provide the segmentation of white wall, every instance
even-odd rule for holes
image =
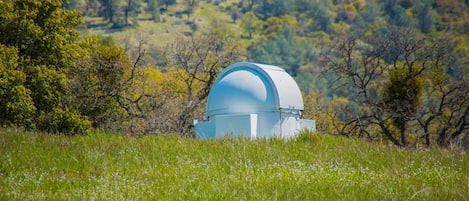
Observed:
[[[257,138],[257,129],[258,121],[257,123],[258,118],[257,114],[239,114],[237,115],[220,115],[214,116],[213,120],[215,137],[232,136],[234,137],[241,136],[253,139]]]

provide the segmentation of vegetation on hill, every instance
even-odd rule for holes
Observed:
[[[274,139],[253,141],[246,139],[197,140],[176,136],[155,136],[131,137],[118,134],[92,133],[88,135],[66,136],[54,136],[45,134],[17,132],[0,129],[0,136],[0,200],[7,200],[465,200],[469,195],[467,188],[469,177],[469,159],[467,154],[443,149],[404,150],[389,146],[372,144],[360,140],[334,136],[305,133],[295,140]]]
[[[72,134],[85,133],[91,128],[95,128],[137,135],[153,133],[178,133],[185,136],[192,135],[191,119],[203,117],[204,102],[215,76],[221,69],[234,62],[244,60],[281,66],[294,76],[304,93],[306,109],[304,116],[318,120],[318,130],[327,133],[375,140],[386,139],[392,144],[402,147],[425,145],[449,146],[453,144],[468,144],[469,138],[469,2],[460,0],[442,1],[426,0],[346,1],[320,0],[120,0],[116,1],[98,0],[40,0],[0,1],[0,114],[0,125],[42,130],[47,132]]]

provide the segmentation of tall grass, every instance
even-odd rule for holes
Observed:
[[[423,150],[405,150],[389,147],[372,145],[361,141],[331,136],[307,133],[296,140],[273,139],[269,140],[224,139],[212,140],[201,140],[168,136],[156,136],[130,137],[117,134],[96,133],[84,136],[51,136],[43,134],[8,131],[4,129],[0,131],[0,200],[464,200],[469,198],[469,156],[465,153],[437,149]]]

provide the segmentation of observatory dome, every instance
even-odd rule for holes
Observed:
[[[222,71],[217,78],[209,94],[207,102],[206,115],[209,118],[215,115],[252,113],[267,112],[277,112],[281,110],[300,111],[304,109],[302,97],[301,93],[296,83],[290,75],[283,69],[275,66],[246,62],[240,62],[229,66]]]
[[[302,96],[298,86],[294,80],[284,69],[274,66],[269,65],[245,62],[241,62],[230,65],[219,74],[212,87],[209,93],[206,108],[206,117],[202,120],[194,119],[194,123],[195,134],[197,138],[214,138],[226,136],[241,136],[250,137],[251,139],[272,137],[276,136],[284,138],[294,137],[301,130],[306,129],[315,130],[315,121],[307,119],[300,119],[301,113],[304,109]]]

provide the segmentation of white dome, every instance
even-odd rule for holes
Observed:
[[[245,62],[240,62],[229,66],[220,73],[213,86],[209,94],[207,104],[207,116],[242,113],[253,113],[273,111],[279,111],[280,109],[299,110],[303,110],[303,102],[300,90],[292,77],[281,68],[268,65]]]

